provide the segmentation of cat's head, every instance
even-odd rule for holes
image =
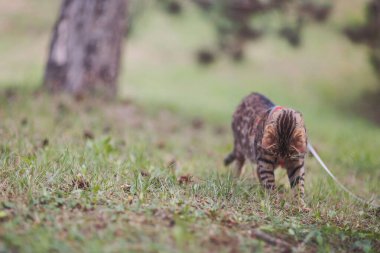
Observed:
[[[274,107],[269,114],[267,119],[265,122],[262,142],[261,147],[267,150],[284,158],[290,158],[295,156],[304,155],[307,151],[307,136],[303,118],[301,113],[292,109],[280,107]]]

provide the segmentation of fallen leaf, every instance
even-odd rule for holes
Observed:
[[[83,135],[84,138],[87,139],[94,139],[94,135],[92,131],[88,130],[84,130]]]
[[[82,174],[78,173],[74,179],[73,179],[72,183],[72,187],[75,188],[82,189],[84,190],[89,188],[90,184],[85,178]]]
[[[230,215],[226,214],[221,220],[221,223],[230,228],[234,227],[234,226],[238,225],[238,223],[235,218]]]
[[[177,168],[177,162],[175,158],[172,158],[172,159],[168,161],[166,167],[170,169],[174,169],[173,170]]]
[[[125,192],[130,192],[131,186],[131,184],[130,186],[127,182],[125,185],[124,183],[121,187],[121,189]]]
[[[142,170],[141,172],[140,170],[140,174],[144,177],[149,177],[150,175],[150,173],[146,171]]]
[[[193,119],[191,123],[193,128],[196,129],[202,129],[204,125],[204,121],[203,120],[199,118],[194,118],[196,119]]]
[[[214,133],[217,135],[222,135],[226,133],[227,132],[225,127],[223,126],[218,126],[214,128]]]
[[[188,184],[194,181],[192,181],[192,176],[190,175],[183,175],[178,178],[178,183],[182,185],[183,184]]]
[[[24,126],[26,126],[28,122],[28,119],[27,118],[23,118],[21,121],[21,125]]]
[[[103,133],[109,133],[111,131],[111,127],[109,126],[107,126],[103,128]]]
[[[8,217],[8,213],[5,211],[0,211],[0,221],[5,221]]]
[[[129,204],[132,204],[133,200],[133,196],[129,195],[127,198]]]
[[[156,145],[158,149],[164,149],[166,147],[166,143],[163,141],[158,141]]]
[[[41,146],[43,148],[49,145],[49,141],[46,137],[45,139],[43,139]]]

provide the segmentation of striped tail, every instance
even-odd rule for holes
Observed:
[[[224,160],[224,165],[227,166],[231,164],[236,158],[235,154],[233,153],[235,152],[231,152]]]

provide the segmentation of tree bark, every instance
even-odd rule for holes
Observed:
[[[77,96],[81,96],[94,93],[108,97],[112,97],[116,95],[118,78],[124,33],[126,24],[126,10],[127,0],[64,0],[61,7],[60,14],[54,28],[45,72],[44,83],[44,87],[53,92],[58,92],[65,91]]]

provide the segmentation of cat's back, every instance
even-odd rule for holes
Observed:
[[[235,122],[236,121],[237,121],[245,119],[244,121],[250,119],[260,116],[266,112],[275,105],[267,98],[265,96],[255,92],[244,98],[236,110],[233,117]]]
[[[232,128],[234,136],[235,142],[235,151],[240,154],[242,154],[246,157],[254,158],[256,155],[256,151],[249,146],[253,139],[260,138],[260,128],[259,123],[263,121],[267,113],[274,105],[269,99],[262,95],[258,93],[252,93],[244,98],[237,108],[233,116],[232,123]]]

